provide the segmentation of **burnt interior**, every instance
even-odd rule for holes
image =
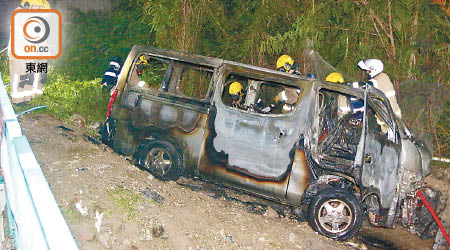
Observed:
[[[358,144],[361,138],[362,126],[362,112],[354,110],[348,109],[351,98],[362,102],[362,100],[333,91],[322,89],[319,93],[319,126],[318,151],[320,155],[320,166],[326,169],[346,171],[352,167],[354,162]]]
[[[296,104],[299,99],[299,96],[301,89],[297,87],[288,86],[277,82],[264,80],[245,76],[236,73],[232,73],[227,76],[223,85],[222,97],[221,99],[224,105],[253,113],[266,114],[287,114],[292,113]],[[230,85],[237,82],[242,86],[242,92],[234,97],[230,94]]]

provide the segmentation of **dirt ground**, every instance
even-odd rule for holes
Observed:
[[[90,132],[76,122],[68,124],[43,114],[28,114],[20,118],[21,126],[31,145],[67,222],[80,249],[86,250],[105,249],[131,250],[158,249],[340,249],[431,249],[435,239],[421,240],[400,227],[394,230],[386,229],[375,229],[365,225],[360,235],[347,242],[337,242],[317,234],[305,222],[301,222],[289,208],[278,205],[211,184],[188,178],[181,178],[178,182],[158,180],[148,173],[131,164],[131,160],[117,154],[103,144],[97,144],[86,135]],[[447,169],[443,177],[431,179],[431,183],[448,192],[450,176]],[[377,248],[358,240],[366,236],[373,236],[386,244]]]

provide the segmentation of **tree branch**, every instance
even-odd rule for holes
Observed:
[[[378,29],[378,28],[375,22],[374,21],[373,25],[379,38],[380,38],[381,43],[382,43],[384,48],[386,52],[386,54],[389,58],[390,57],[389,55],[388,46],[384,40]]]
[[[391,5],[391,0],[388,3],[388,8],[389,26],[389,34],[388,36],[390,40],[391,44],[392,53],[394,61],[395,61],[396,57],[396,51],[395,42],[393,34],[392,20]]]
[[[378,34],[379,35],[383,45],[386,46],[386,50],[388,57],[392,57],[395,62],[396,56],[395,42],[394,38],[392,24],[391,3],[391,1],[388,2],[388,24],[384,23],[379,16],[377,16],[372,8],[368,7],[368,2],[365,0],[361,0],[361,4],[366,6],[368,8],[370,16],[374,21],[374,26]],[[379,29],[378,28],[376,24],[378,24],[378,25],[384,33],[386,37],[390,40],[390,47],[391,49],[390,54],[387,49],[389,46],[383,39]]]

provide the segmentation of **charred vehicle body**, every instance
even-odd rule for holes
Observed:
[[[430,153],[408,130],[402,121],[394,116],[388,101],[382,92],[369,86],[365,89],[356,89],[348,86],[304,78],[272,70],[230,61],[143,46],[134,46],[126,60],[108,107],[108,117],[103,130],[103,141],[121,154],[133,156],[139,166],[161,178],[175,180],[182,175],[195,176],[223,185],[235,188],[285,204],[305,208],[306,216],[313,229],[326,236],[342,240],[350,238],[357,233],[366,214],[373,225],[393,228],[398,221],[411,228],[421,221],[418,217],[418,200],[415,193],[422,185],[422,180],[430,171]],[[234,105],[228,91],[232,82],[239,82],[243,87],[241,105]],[[291,100],[272,104],[281,108],[261,109],[259,103],[265,103],[267,107],[281,93]],[[351,102],[363,102],[364,109],[358,112],[347,109]]]

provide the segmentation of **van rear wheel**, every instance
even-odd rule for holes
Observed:
[[[313,229],[321,234],[334,239],[343,240],[351,238],[358,232],[362,225],[363,215],[358,199],[351,192],[341,189],[325,189],[316,195],[309,205],[308,214],[308,222]]]
[[[144,169],[148,171],[157,177],[162,179],[177,180],[181,176],[182,172],[182,157],[181,153],[177,150],[175,146],[169,142],[164,140],[151,140],[146,143],[138,153],[138,161],[140,166]]]

